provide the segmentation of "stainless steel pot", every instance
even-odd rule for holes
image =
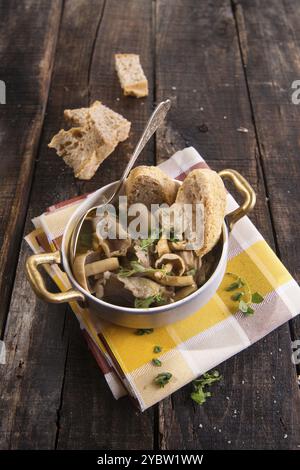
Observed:
[[[124,307],[110,304],[94,296],[81,287],[73,276],[69,260],[69,245],[73,229],[81,216],[91,207],[96,204],[102,195],[114,187],[117,181],[98,190],[81,204],[73,214],[65,230],[62,242],[61,252],[45,253],[33,255],[28,258],[26,264],[26,271],[32,287],[37,296],[48,302],[59,303],[77,301],[98,314],[104,320],[127,327],[136,328],[155,328],[178,321],[196,312],[211,299],[217,290],[225,273],[227,262],[229,232],[240,218],[249,213],[255,205],[256,199],[255,193],[247,181],[237,171],[226,169],[218,174],[223,178],[231,180],[237,190],[243,197],[243,203],[236,209],[228,215],[223,223],[221,239],[222,247],[220,257],[216,269],[206,283],[193,293],[187,297],[170,304],[147,309],[140,309]],[[66,292],[58,293],[52,293],[47,290],[43,278],[38,270],[38,266],[52,263],[61,264],[74,288]]]

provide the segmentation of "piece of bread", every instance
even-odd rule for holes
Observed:
[[[222,179],[215,171],[208,169],[195,169],[189,173],[183,182],[178,191],[175,203],[192,203],[190,204],[202,203],[204,207],[204,241],[203,245],[200,249],[195,251],[198,256],[202,256],[209,252],[215,245],[219,239],[225,214],[226,206],[226,191]]]
[[[135,54],[115,54],[115,66],[120,82],[122,88],[125,95],[132,95],[138,97],[138,98],[148,96],[148,82],[141,65],[139,55]]]
[[[48,146],[56,149],[58,155],[62,157],[67,165],[73,168],[75,177],[86,180],[91,179],[104,159],[108,157],[113,151],[120,141],[125,140],[128,136],[130,128],[130,122],[118,114],[96,101],[90,108],[83,108],[65,111],[65,117],[79,127],[70,128],[68,131],[62,130],[54,136]]]
[[[159,204],[166,203],[170,206],[175,200],[177,191],[177,187],[176,183],[157,167],[151,166],[138,166],[131,171],[126,182],[126,194],[128,198],[128,205],[136,203],[142,203],[147,206],[148,209],[151,209],[151,204]]]
[[[108,142],[115,141],[121,142],[127,139],[129,134],[131,123],[122,116],[104,105],[100,101],[96,101],[88,108],[68,109],[64,111],[64,117],[76,126],[84,126],[88,123],[96,126],[101,134],[104,141]]]

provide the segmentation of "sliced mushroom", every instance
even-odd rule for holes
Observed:
[[[125,231],[120,224],[113,219],[111,219],[111,223],[115,224],[115,228],[116,228],[115,232],[116,238],[103,238],[101,235],[98,224],[96,228],[96,232],[99,242],[99,244],[108,258],[115,256],[125,256],[128,250],[131,245],[131,240],[128,235]]]
[[[186,251],[179,251],[178,250],[177,255],[181,257],[185,264],[186,270],[187,271],[191,270],[192,269],[197,269],[197,259],[193,251],[189,250],[184,250]]]
[[[160,238],[157,243],[156,247],[156,251],[159,257],[160,257],[163,255],[171,252],[168,242],[168,240],[164,238]]]
[[[187,244],[188,244],[187,240],[180,240],[182,241],[174,242],[170,242],[172,250],[175,251],[187,250]]]
[[[77,255],[74,260],[72,269],[73,271],[74,276],[78,283],[86,290],[90,292],[91,292],[91,287],[88,283],[86,274],[85,269],[85,265],[89,263],[92,263],[96,261],[99,261],[101,254],[98,252],[92,251],[90,250],[83,254]]]
[[[133,247],[134,251],[139,263],[143,266],[149,268],[147,267],[151,267],[150,257],[149,254],[149,250],[146,251],[143,249],[141,247],[138,243],[135,243]]]
[[[128,278],[119,278],[124,285],[125,288],[131,291],[135,298],[142,298],[142,299],[160,294],[165,290],[159,284],[152,280],[147,278],[137,277],[132,277]]]
[[[124,278],[115,274],[111,274],[104,286],[104,300],[114,304],[125,306],[133,306],[135,299],[145,299],[151,297],[155,297],[159,295],[169,300],[173,294],[173,291],[162,286],[152,280],[147,278],[137,277]]]
[[[176,276],[182,276],[184,273],[186,268],[185,264],[183,260],[179,255],[171,253],[169,253],[161,256],[155,263],[155,267],[159,269],[165,266],[167,272],[170,272]]]
[[[104,290],[103,281],[104,280],[100,279],[95,283],[94,290],[95,288],[95,295],[96,297],[102,299],[104,295]]]
[[[182,299],[186,297],[197,290],[198,288],[196,284],[194,282],[194,284],[182,288],[177,291],[175,295],[174,300],[177,301]]]
[[[194,284],[194,280],[193,276],[189,275],[183,276],[171,276],[167,275],[160,278],[157,278],[157,282],[164,286],[181,287],[190,286]]]
[[[96,261],[85,265],[85,273],[87,277],[97,275],[102,273],[106,271],[113,271],[119,268],[119,263],[118,258],[114,257],[110,258],[109,258]]]

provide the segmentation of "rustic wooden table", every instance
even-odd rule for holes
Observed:
[[[31,219],[53,203],[93,190],[119,177],[155,102],[170,97],[173,104],[168,121],[140,157],[143,164],[154,164],[168,158],[174,151],[190,145],[198,149],[214,169],[232,167],[246,176],[257,191],[258,201],[252,219],[294,276],[300,277],[299,192],[300,161],[299,156],[299,106],[291,104],[292,82],[300,77],[300,3],[293,0],[106,0],[1,0],[0,5],[0,79],[6,83],[6,105],[0,105],[1,176],[0,195],[0,276],[1,298],[0,323],[7,350],[6,365],[0,365],[0,449],[88,449],[96,448],[125,449],[234,449],[300,449],[300,397],[296,369],[291,360],[291,341],[300,337],[300,320],[286,324],[255,345],[219,366],[224,379],[215,389],[214,396],[202,407],[195,405],[190,398],[190,385],[142,414],[136,411],[126,398],[115,401],[87,348],[76,320],[65,305],[47,305],[35,297],[25,277],[24,263],[30,252],[22,237],[32,229]],[[132,120],[132,136],[103,164],[91,182],[80,182],[47,145],[52,135],[63,126],[63,109],[87,105],[95,99],[99,99]],[[113,67],[113,54],[118,51],[139,53],[150,85],[149,98],[140,100],[123,97]]]

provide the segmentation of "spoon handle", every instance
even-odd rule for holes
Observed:
[[[161,102],[156,108],[152,114],[134,151],[130,159],[120,180],[114,193],[113,198],[118,195],[126,180],[126,179],[139,155],[149,140],[158,128],[162,123],[165,118],[167,113],[170,110],[171,102],[168,98],[168,100]]]

